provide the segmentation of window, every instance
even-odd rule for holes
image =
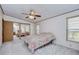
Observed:
[[[39,34],[40,33],[40,29],[39,25],[36,25],[36,34]]]
[[[22,33],[29,32],[30,32],[30,25],[28,24],[21,24],[21,31]]]
[[[30,32],[30,25],[26,25],[25,27],[25,31],[28,32]]]
[[[18,32],[19,31],[20,31],[19,23],[13,23],[13,31],[16,35]]]
[[[30,24],[25,24],[17,23],[13,23],[13,32],[14,34],[18,34],[21,33],[19,34],[24,33],[29,33],[30,35]]]
[[[68,29],[67,33],[68,31],[68,37],[67,35],[68,39],[68,40],[72,41],[79,42],[79,16],[75,16],[77,17],[72,17],[67,19],[67,31]]]

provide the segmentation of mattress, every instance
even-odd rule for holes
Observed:
[[[49,42],[50,42],[50,41],[55,39],[55,36],[51,33],[40,33],[42,34],[32,35],[28,36],[21,39],[24,39],[25,43],[28,43],[28,46],[29,50],[33,52],[34,50],[35,49],[36,49],[41,46]]]

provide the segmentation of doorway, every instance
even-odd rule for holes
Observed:
[[[29,35],[30,35],[30,24],[18,23],[13,23],[13,39],[22,39],[20,38],[25,37]]]

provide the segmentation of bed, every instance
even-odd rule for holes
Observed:
[[[38,49],[43,47],[53,42],[53,40],[55,40],[56,39],[54,35],[51,33],[39,33],[41,34],[26,36],[28,37],[25,37],[21,38],[25,40],[24,41],[27,45],[28,49],[33,53]]]

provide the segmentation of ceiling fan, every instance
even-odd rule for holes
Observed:
[[[30,12],[28,13],[21,13],[27,16],[24,18],[34,19],[35,21],[37,17],[41,17],[41,15],[40,15],[36,12],[34,10],[30,10]]]

